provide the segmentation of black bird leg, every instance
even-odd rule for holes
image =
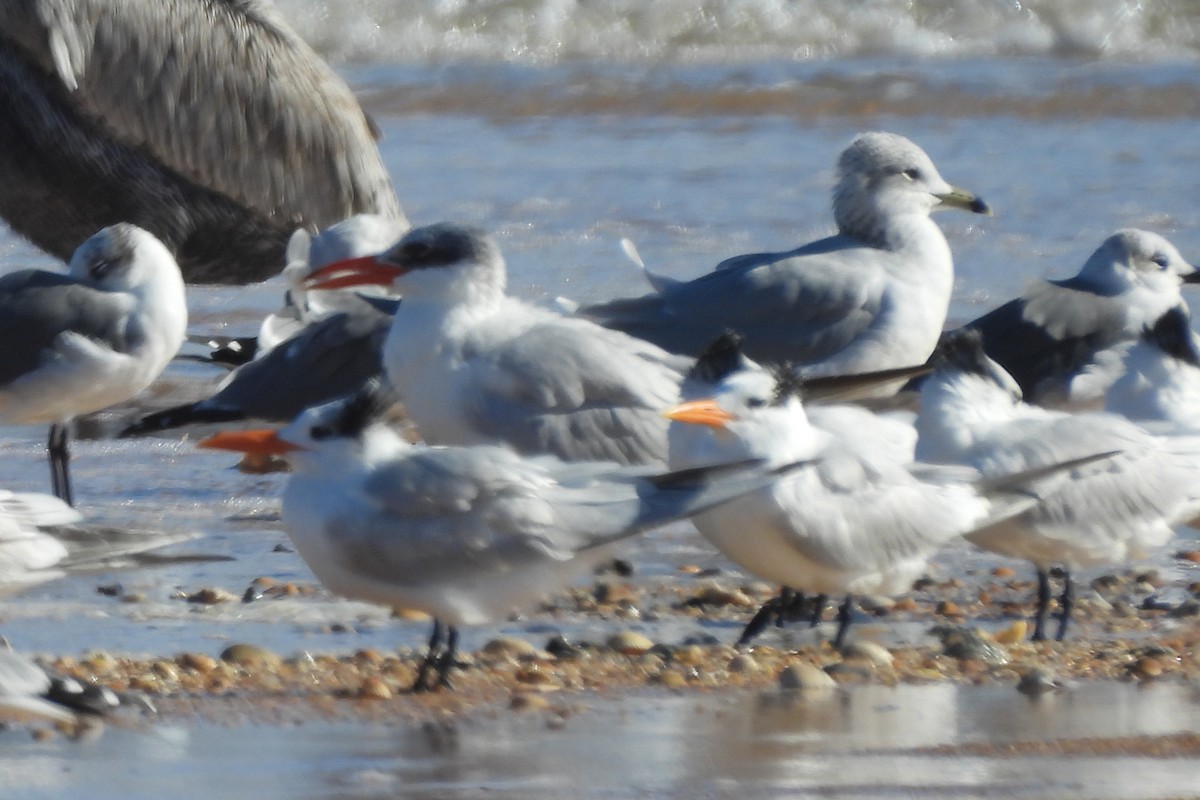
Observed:
[[[837,618],[838,626],[833,645],[835,649],[840,650],[844,645],[847,633],[851,623],[851,611],[852,595],[847,594],[843,602],[839,608]]]
[[[1055,637],[1055,641],[1062,641],[1065,635],[1073,609],[1075,597],[1074,585],[1068,570],[1064,568],[1063,572],[1064,588],[1059,600],[1060,606],[1060,613],[1059,626]]]
[[[440,668],[438,654],[442,647],[443,633],[443,627],[440,621],[435,618],[425,656],[420,666],[415,680],[411,688],[411,692],[418,693],[429,691],[432,687],[428,685],[428,677],[431,669]]]
[[[812,608],[810,620],[810,628],[816,627],[821,623],[829,598],[827,594],[822,593],[815,596],[812,601]]]
[[[55,423],[50,426],[47,446],[50,468],[53,494],[69,505],[74,506],[69,473],[69,423]]]
[[[1045,623],[1051,597],[1051,591],[1049,574],[1047,570],[1040,568],[1037,571],[1038,584],[1037,595],[1037,604],[1035,614],[1035,624],[1032,636],[1032,641],[1043,641],[1045,637]]]
[[[452,688],[449,679],[449,674],[456,664],[456,658],[458,639],[458,629],[453,626],[447,626],[446,646],[437,666],[437,681],[434,688],[443,688],[448,689]]]

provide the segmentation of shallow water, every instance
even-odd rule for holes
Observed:
[[[380,145],[408,216],[417,224],[456,218],[496,232],[509,261],[511,292],[536,300],[593,300],[644,291],[642,278],[620,253],[619,239],[630,236],[651,268],[679,278],[700,274],[725,257],[753,250],[787,248],[829,232],[833,159],[856,131],[885,128],[908,136],[926,148],[948,180],[982,194],[998,211],[994,218],[942,215],[959,274],[950,318],[964,320],[1015,294],[1027,279],[1071,275],[1104,237],[1121,226],[1150,227],[1200,260],[1200,151],[1195,135],[1200,106],[1200,42],[1194,8],[1176,3],[952,3],[945,14],[890,0],[870,4],[878,19],[839,10],[837,2],[709,4],[672,38],[672,3],[653,19],[622,3],[522,2],[329,4],[291,0],[280,5],[347,76],[386,135]],[[837,796],[1158,797],[1195,792],[1192,761],[931,757],[906,748],[979,740],[1195,730],[1196,702],[1186,689],[1090,686],[1035,706],[1012,691],[938,687],[856,689],[815,705],[749,698],[606,701],[559,732],[513,717],[463,723],[448,743],[404,727],[307,725],[290,733],[174,722],[144,731],[110,730],[96,742],[33,744],[24,733],[0,734],[0,773],[26,796],[125,797],[177,792],[181,777],[226,781],[208,796],[390,797],[401,788],[431,796],[553,796],[584,785],[592,796],[764,796],[787,790]],[[45,654],[219,652],[229,641],[250,640],[282,653],[419,645],[425,627],[391,620],[380,609],[330,598],[202,607],[174,597],[215,585],[238,594],[258,575],[309,582],[275,515],[282,477],[240,475],[228,455],[198,452],[188,440],[81,441],[74,464],[78,502],[91,523],[196,533],[194,541],[171,549],[228,554],[234,561],[74,576],[34,587],[0,604],[0,630],[21,650]],[[190,287],[193,329],[248,333],[279,300],[280,286],[276,282],[243,288]],[[681,563],[720,564],[684,524],[643,539],[633,556],[639,575],[667,580]],[[0,487],[46,490],[42,429],[0,429]],[[158,389],[168,397],[198,391],[221,376],[192,364],[172,367]],[[53,263],[0,230],[0,268]],[[750,15],[721,36],[707,34],[702,18],[721,4]],[[940,558],[941,575],[996,562],[958,549]],[[645,624],[655,640],[677,642],[699,626]],[[95,587],[116,582],[145,600],[130,605],[97,594]],[[517,620],[500,627],[536,640],[550,636],[547,626]],[[606,623],[567,619],[559,628],[599,639]],[[751,37],[757,19],[773,20],[779,36]],[[698,631],[733,639],[733,627],[713,624]],[[471,24],[480,7],[492,14],[492,28]],[[498,632],[469,632],[468,649]]]
[[[144,730],[111,728],[93,741],[32,743],[24,733],[0,733],[0,770],[8,797],[55,797],[87,784],[89,798],[223,797],[360,798],[740,797],[810,796],[831,797],[1079,798],[1135,800],[1188,796],[1196,791],[1194,759],[1158,757],[1150,750],[1105,756],[1099,739],[1200,733],[1200,702],[1194,689],[1178,686],[1139,688],[1130,684],[1094,684],[1037,699],[1022,697],[1009,687],[974,688],[943,685],[860,688],[817,695],[773,692],[727,696],[591,699],[566,717],[510,714],[396,728],[379,724],[309,723],[281,732],[270,727],[163,723]],[[1040,740],[1052,744],[1043,751],[1029,745]]]

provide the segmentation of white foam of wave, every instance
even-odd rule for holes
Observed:
[[[1200,59],[1200,4],[1190,0],[652,0],[327,0],[275,0],[303,37],[334,61],[423,64],[467,60],[490,62],[555,63],[580,59],[625,62],[735,62],[769,59],[806,59],[849,56],[973,57],[1059,55],[1141,60]]]

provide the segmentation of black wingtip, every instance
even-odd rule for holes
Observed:
[[[131,438],[191,425],[211,423],[225,423],[239,421],[246,419],[245,413],[239,410],[224,408],[204,408],[199,403],[178,406],[144,416],[118,433],[116,438]]]

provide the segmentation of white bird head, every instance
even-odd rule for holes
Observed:
[[[395,401],[381,390],[377,382],[373,381],[354,394],[304,411],[293,422],[281,429],[264,429],[221,432],[198,443],[200,447],[235,451],[258,456],[282,456],[298,471],[321,471],[328,474],[350,476],[410,445],[384,421]]]
[[[451,223],[439,223],[411,230],[394,245],[378,255],[339,261],[313,272],[305,283],[309,289],[326,289],[362,285],[385,285],[409,299],[426,298],[449,301],[503,295],[506,277],[504,260],[494,239],[479,228]]]
[[[794,370],[784,366],[769,371],[741,355],[736,335],[727,334],[712,344],[696,362],[685,383],[685,395],[691,398],[665,411],[664,415],[675,423],[668,430],[669,464],[677,468],[753,458],[764,459],[770,466],[813,457],[825,440],[810,425],[802,404],[803,383]]]
[[[119,223],[100,230],[80,245],[73,254],[69,266],[70,274],[82,282],[107,291],[119,291],[139,293],[147,284],[165,281],[178,285],[182,291],[183,282],[179,268],[173,255],[155,236],[137,226],[127,223]]]
[[[1153,292],[1174,298],[1179,296],[1179,290],[1182,283],[1200,283],[1200,271],[1181,256],[1178,250],[1164,237],[1148,231],[1136,229],[1122,229],[1108,237],[1086,261],[1078,277],[1101,294],[1119,294],[1143,287]]]
[[[890,224],[895,218],[914,214],[924,216],[939,208],[958,208],[981,214],[991,214],[989,206],[973,193],[954,187],[944,180],[928,155],[914,143],[900,135],[883,132],[867,132],[859,135],[840,155],[837,166],[838,181],[834,189],[833,210],[839,232],[881,246],[887,243]]]

